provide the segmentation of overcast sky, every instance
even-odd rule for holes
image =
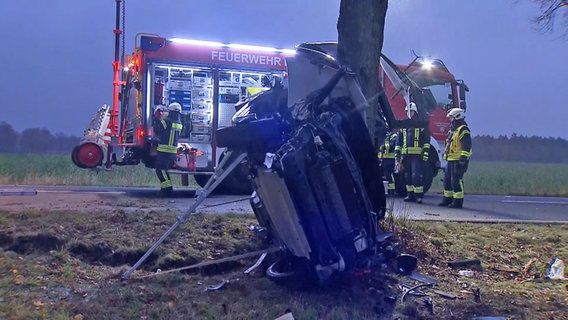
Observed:
[[[469,87],[467,119],[474,135],[519,135],[568,138],[568,42],[560,39],[560,34],[540,34],[531,21],[539,9],[528,0],[390,0],[387,16],[383,52],[397,63],[408,63],[413,59],[412,50],[421,55],[440,57],[457,77],[465,80]],[[112,63],[114,55],[115,0],[20,0],[16,1],[0,0],[0,60],[3,66],[0,75],[1,121],[7,122],[20,132],[27,128],[48,128],[51,132],[80,136],[101,104],[112,104]],[[339,12],[339,0],[291,0],[281,1],[258,0],[126,0],[126,38],[127,54],[133,50],[134,35],[139,32],[155,33],[167,38],[180,37],[194,39],[288,48],[305,41],[337,40],[336,24]]]

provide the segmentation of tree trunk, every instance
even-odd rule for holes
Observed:
[[[341,0],[339,18],[337,23],[338,35],[338,59],[358,75],[363,93],[367,100],[370,107],[365,113],[369,132],[373,140],[376,135],[375,128],[378,109],[377,93],[379,79],[378,74],[379,61],[383,43],[385,18],[389,0]]]

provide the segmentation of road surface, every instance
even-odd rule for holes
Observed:
[[[179,189],[175,191],[175,197],[166,199],[156,198],[156,189],[125,187],[85,187],[63,186],[0,186],[0,210],[19,210],[30,209],[53,210],[82,210],[96,208],[114,208],[119,207],[125,210],[143,209],[148,210],[170,210],[185,214],[195,200],[195,189]],[[513,196],[474,195],[466,195],[463,209],[454,209],[436,206],[442,195],[427,194],[422,204],[406,203],[400,198],[387,199],[387,207],[392,208],[395,216],[416,220],[467,221],[484,222],[518,222],[549,223],[568,223],[568,198]],[[200,213],[234,213],[253,214],[247,196],[211,195],[195,210]]]

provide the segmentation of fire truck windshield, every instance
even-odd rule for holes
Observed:
[[[446,83],[430,85],[422,89],[428,89],[432,95],[436,102],[436,106],[440,107],[445,110],[451,109],[453,105],[452,96],[452,88],[451,83],[448,82]]]

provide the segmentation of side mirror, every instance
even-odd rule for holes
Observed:
[[[468,89],[467,85],[463,82],[459,84],[459,88],[460,100],[465,102],[466,92],[469,92],[469,87]]]

